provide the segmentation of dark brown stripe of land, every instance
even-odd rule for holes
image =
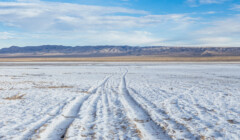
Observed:
[[[240,62],[240,56],[231,56],[211,57],[163,57],[143,56],[124,56],[122,57],[79,57],[69,58],[64,57],[48,58],[47,57],[41,58],[0,58],[0,62]]]

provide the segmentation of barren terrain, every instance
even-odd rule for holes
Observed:
[[[120,57],[71,57],[73,58],[69,57],[47,57],[37,58],[39,57],[33,58],[29,57],[25,58],[2,58],[1,57],[0,62],[240,62],[240,56],[231,56],[211,57],[169,57],[149,56],[122,56]]]
[[[6,140],[15,139],[22,140],[35,139],[50,140],[67,139],[71,140],[88,139],[157,139],[161,140],[172,139],[227,139],[236,140],[240,139],[240,105],[239,101],[240,97],[240,63],[234,63],[230,64],[224,63],[134,63],[109,63],[71,62],[47,63],[37,62],[19,63],[0,63],[0,140]]]

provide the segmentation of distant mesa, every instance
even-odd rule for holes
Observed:
[[[200,57],[223,56],[240,56],[240,47],[177,47],[155,46],[144,47],[122,46],[79,46],[71,47],[73,46],[52,45],[44,45],[40,46],[30,46],[22,47],[14,46],[7,48],[0,49],[0,58],[19,57],[102,57],[125,56],[151,56],[172,57]]]

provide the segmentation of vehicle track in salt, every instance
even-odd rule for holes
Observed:
[[[85,102],[81,108],[79,112],[79,118],[75,119],[71,126],[69,127],[65,138],[70,140],[85,139],[140,139],[136,129],[127,117],[123,106],[120,101],[118,92],[113,89],[113,83],[116,82],[114,78],[111,78],[105,85],[98,89],[98,94],[96,97],[97,99],[89,99],[89,101]]]
[[[153,103],[138,93],[133,88],[129,88],[129,90],[132,96],[138,101],[140,106],[149,114],[153,121],[162,127],[166,133],[172,137],[170,138],[177,139],[198,139],[200,136],[191,132],[189,129],[189,128],[175,120],[169,115],[168,115],[166,111],[159,108]]]
[[[70,125],[66,132],[65,138],[67,139],[71,139],[72,134],[80,139],[85,139],[83,138],[88,137],[92,139],[95,138],[95,134],[96,120],[97,115],[96,112],[97,111],[96,109],[100,99],[101,95],[102,88],[98,88],[95,94],[91,96],[86,100],[83,103],[78,113],[78,115],[79,117],[74,120],[73,124]],[[77,122],[75,121],[79,121],[80,126],[79,124],[78,128],[75,129],[74,126],[74,122]],[[73,127],[73,132],[72,130]],[[82,133],[79,133],[80,132]]]
[[[54,108],[49,111],[50,112],[39,120],[35,122],[29,124],[27,128],[15,139],[20,140],[27,140],[31,138],[38,132],[41,127],[42,127],[57,116],[60,115],[61,112],[66,105],[75,99],[76,98],[73,98],[69,100],[64,103],[56,105],[58,106]]]
[[[64,104],[44,118],[31,127],[19,138],[22,139],[31,139],[54,140],[69,139],[67,140],[88,139],[152,139],[165,140],[174,138],[170,134],[165,132],[164,128],[156,121],[156,117],[164,117],[162,116],[157,116],[159,112],[152,108],[151,104],[147,101],[131,95],[129,91],[133,91],[127,86],[126,79],[127,72],[120,76],[118,74],[110,76],[104,79],[98,86],[90,88],[88,95],[76,97]],[[157,121],[164,121],[160,119]]]
[[[29,126],[27,130],[26,130],[18,137],[15,139],[24,140],[33,139],[56,140],[64,138],[67,129],[71,124],[77,115],[81,106],[86,100],[92,96],[94,96],[96,92],[100,87],[106,83],[110,76],[107,76],[99,85],[91,87],[88,91],[89,94],[84,96],[75,97],[63,104],[49,112],[48,114],[38,121],[33,123]]]
[[[136,126],[139,131],[141,131],[140,134],[141,132],[142,139],[165,139],[163,140],[171,139],[171,138],[168,134],[164,133],[164,131],[158,124],[154,122],[146,110],[144,110],[140,104],[142,103],[138,103],[130,94],[126,83],[126,75],[128,72],[128,71],[122,76],[120,85],[119,86],[119,91],[121,95],[121,101],[126,109],[127,113],[127,115],[130,119]]]
[[[97,94],[95,94],[95,97],[89,98],[82,106],[79,112],[79,117],[74,120],[74,121],[68,129],[66,134],[64,138],[69,140],[86,139],[147,139],[157,139],[162,140],[171,139],[171,137],[166,134],[161,127],[152,120],[150,116],[129,94],[126,83],[125,77],[127,72],[120,77],[119,75],[112,76],[102,87],[97,90]]]

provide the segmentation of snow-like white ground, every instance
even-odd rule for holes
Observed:
[[[52,140],[67,139],[71,140],[88,139],[147,139],[151,140],[160,139],[164,140],[169,139],[221,139],[236,140],[240,139],[240,64],[236,63],[231,64],[221,63],[200,63],[196,64],[192,63],[184,63],[180,64],[174,63],[0,63],[0,140],[23,140],[33,139]]]

